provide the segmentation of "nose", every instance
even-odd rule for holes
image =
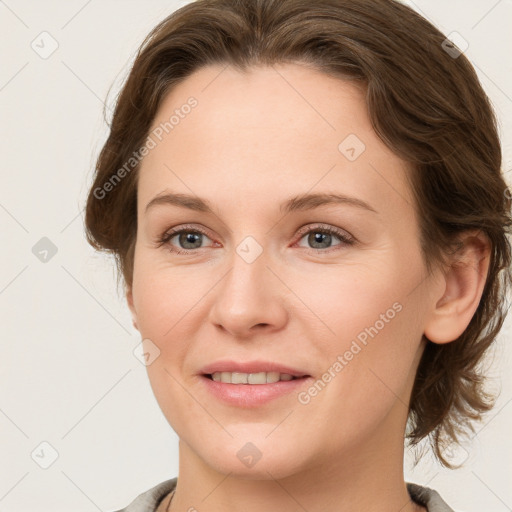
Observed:
[[[277,276],[275,269],[269,267],[269,263],[264,251],[255,261],[249,262],[238,254],[234,252],[231,268],[215,288],[216,292],[209,315],[210,322],[220,329],[239,339],[246,339],[256,335],[278,331],[286,325],[288,318],[284,293],[287,288]]]

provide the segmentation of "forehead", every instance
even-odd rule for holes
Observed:
[[[251,203],[261,209],[263,197],[271,206],[291,196],[308,192],[338,192],[361,197],[392,215],[400,217],[413,203],[405,178],[406,166],[375,134],[367,111],[364,88],[360,85],[334,78],[299,64],[284,64],[279,66],[251,68],[245,73],[228,66],[218,65],[201,68],[178,85],[165,97],[152,124],[151,132],[156,145],[143,160],[139,180],[139,199],[144,205],[155,195],[166,189],[208,198],[215,204],[231,204],[247,208]],[[190,98],[194,98],[195,106],[189,109]]]

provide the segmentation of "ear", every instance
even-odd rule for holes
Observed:
[[[455,340],[465,331],[478,307],[486,281],[489,266],[491,245],[486,235],[481,230],[464,232],[459,238],[463,245],[452,257],[451,264],[442,279],[444,291],[443,295],[434,299],[431,310],[426,322],[424,334],[430,341],[440,344],[447,343]]]
[[[127,286],[126,293],[126,297],[128,305],[132,315],[132,323],[136,330],[140,330],[138,329],[137,320],[137,315],[133,300],[133,295],[132,288],[131,286]]]

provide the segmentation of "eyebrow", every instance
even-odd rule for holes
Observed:
[[[296,196],[289,199],[280,206],[280,211],[285,213],[310,210],[324,205],[337,204],[342,204],[378,213],[373,207],[361,199],[340,194],[316,193]],[[216,215],[209,201],[196,196],[178,193],[166,193],[157,195],[146,206],[145,213],[151,208],[158,205],[172,205],[192,210]]]

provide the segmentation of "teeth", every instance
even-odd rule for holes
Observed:
[[[212,374],[212,379],[217,382],[236,384],[259,384],[274,383],[280,381],[288,381],[294,378],[291,374],[281,374],[277,372],[241,373],[237,372],[216,372]]]

